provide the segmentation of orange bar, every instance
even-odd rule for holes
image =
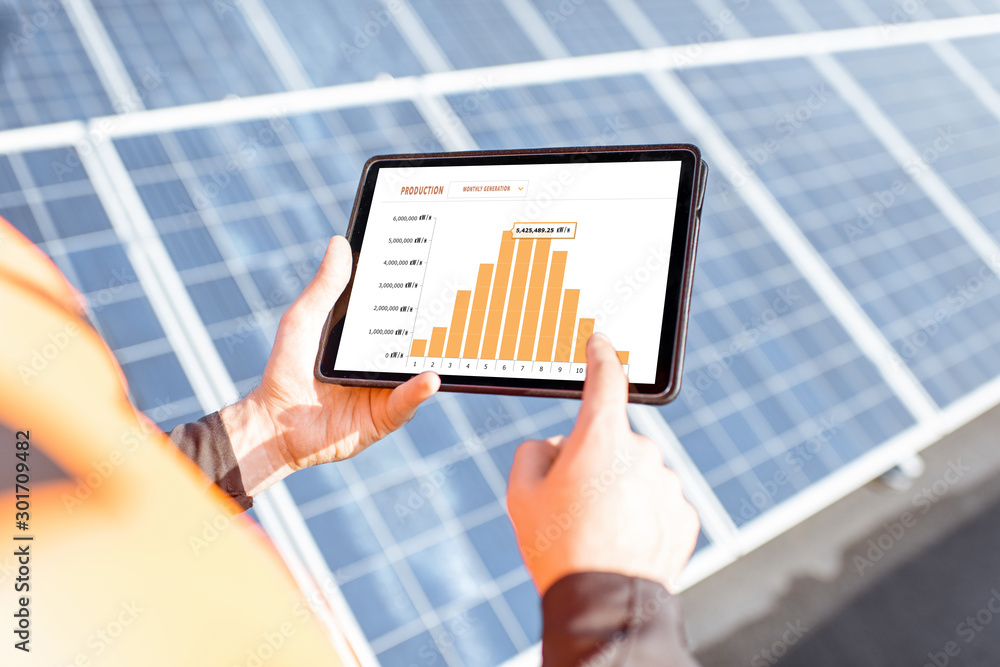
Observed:
[[[426,339],[413,339],[412,344],[410,356],[421,357],[425,356],[426,347],[427,341]]]
[[[622,365],[627,365],[629,361],[629,351],[618,351],[617,354],[620,361]]]
[[[551,267],[549,273],[548,283],[536,356],[537,361],[550,361],[555,340],[556,329],[567,255],[567,251],[558,251],[552,253]]]
[[[579,299],[580,289],[567,289],[564,293],[563,303],[558,332],[554,362],[569,362],[571,357],[573,328],[574,328]]]
[[[451,323],[445,356],[448,358],[458,358],[461,353],[461,345],[467,318],[472,291],[468,290],[457,290],[456,302]]]
[[[496,274],[493,285],[484,338],[480,358],[487,359],[495,359],[508,285],[515,243],[513,237],[512,232],[508,230],[503,232],[501,245],[496,266]]]
[[[468,333],[463,356],[465,358],[477,358],[485,319],[487,312],[487,306],[494,265],[490,264],[481,264],[480,267],[473,301]]]
[[[526,285],[531,262],[531,253],[534,243],[534,239],[519,239],[517,249],[509,297],[508,298],[506,318],[504,324],[500,347],[500,359],[514,359],[515,348],[517,341],[517,334],[521,319]]]
[[[446,327],[433,327],[428,354],[429,357],[442,357],[447,329]]]
[[[536,335],[541,308],[545,277],[549,262],[550,238],[537,239],[535,246],[534,257],[528,289],[522,329],[517,355],[517,360],[531,361],[534,350]]]
[[[580,318],[576,342],[576,347],[574,355],[574,363],[586,363],[587,359],[586,350],[587,343],[592,335],[595,323],[595,319],[591,318]]]

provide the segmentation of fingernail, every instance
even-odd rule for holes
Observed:
[[[612,343],[610,339],[607,335],[602,332],[596,332],[592,334],[592,338],[601,340],[609,344]]]

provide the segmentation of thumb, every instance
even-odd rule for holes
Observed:
[[[514,459],[509,478],[509,488],[514,489],[519,488],[527,490],[534,487],[544,479],[558,455],[562,437],[558,436],[547,440],[529,440],[522,443],[515,453]]]
[[[413,377],[404,383],[394,388],[389,396],[386,407],[386,415],[389,422],[389,427],[393,430],[400,428],[414,416],[419,405],[436,393],[441,384],[440,377],[435,373],[428,371]]]
[[[294,319],[310,331],[321,327],[351,278],[353,263],[350,245],[343,236],[334,236],[330,241],[316,274],[288,310],[294,315]]]

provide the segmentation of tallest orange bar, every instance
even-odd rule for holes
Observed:
[[[544,289],[544,280],[548,269],[551,238],[541,238],[536,241],[530,279],[524,311],[524,318],[517,353],[517,361],[531,361],[535,345],[539,317],[542,305],[542,300]]]
[[[515,243],[512,232],[508,230],[503,232],[491,297],[480,358],[485,359],[495,359],[496,355],[512,263]]]
[[[511,285],[508,300],[506,318],[504,322],[500,348],[500,359],[507,360],[513,360],[517,343],[517,337],[522,317],[527,280],[531,264],[531,257],[535,239],[520,238],[518,242]]]

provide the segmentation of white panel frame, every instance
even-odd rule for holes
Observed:
[[[142,97],[133,83],[111,39],[90,0],[61,0],[67,15],[73,25],[84,48],[91,60],[116,112],[133,112],[145,110]]]
[[[236,4],[271,64],[287,89],[294,91],[311,89],[314,85],[308,73],[262,0],[239,0]]]

